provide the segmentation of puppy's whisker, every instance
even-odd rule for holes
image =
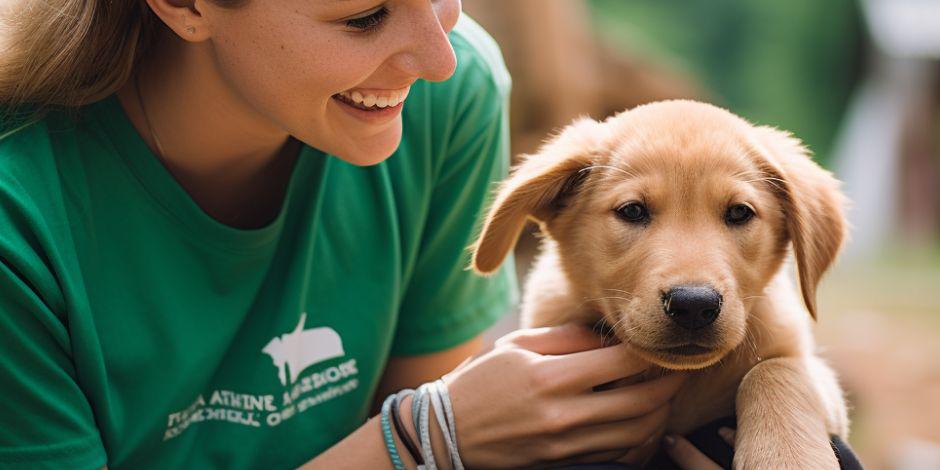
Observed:
[[[586,303],[613,299],[627,301],[633,300],[630,298],[615,296],[605,296],[607,297],[589,298],[584,300],[579,306],[583,306]]]
[[[786,184],[786,181],[778,178],[759,178],[761,179],[756,179],[745,181],[745,183],[762,182],[766,182],[778,190],[783,191],[784,189],[783,184]]]
[[[624,333],[625,334],[631,334],[638,330],[640,328],[637,326],[632,326],[628,328],[625,328],[622,326],[624,322],[620,321],[618,327],[619,325],[618,331],[620,331]]]
[[[593,169],[607,169],[616,171],[624,174],[627,176],[632,178],[636,176],[636,174],[622,168],[608,165],[601,165],[595,164],[581,169],[578,173],[582,172],[589,171]]]
[[[618,339],[622,339],[622,335],[625,333],[617,333],[624,331],[622,328],[622,319],[618,319],[610,329],[607,333],[607,335],[605,338],[605,345],[607,340],[613,338]]]
[[[752,351],[755,361],[761,361],[762,359],[760,355],[759,346],[756,340],[757,339],[752,338],[750,342],[751,344]]]
[[[745,170],[732,175],[733,178],[752,177],[773,177],[773,175],[765,171],[759,170]]]
[[[607,345],[609,340],[612,338],[615,333],[614,330],[614,326],[606,325],[606,319],[602,318],[593,324],[592,331],[596,334],[601,335],[601,344]]]
[[[624,290],[618,289],[605,288],[600,290],[608,291],[619,292],[629,296],[633,296],[634,294],[630,292]]]
[[[759,170],[744,170],[739,172],[732,175],[732,178],[737,178],[746,176],[751,175],[755,175],[762,176],[767,174],[766,172]]]
[[[754,321],[758,326],[765,327],[766,325],[763,319],[762,319],[758,316],[752,315],[748,315],[748,321]]]
[[[755,361],[761,361],[762,359],[760,355],[758,340],[754,334],[748,334],[746,333],[744,341],[745,341],[745,346],[749,348]],[[747,321],[752,322],[760,328],[768,328],[764,321],[764,320],[757,316],[749,315]]]
[[[618,330],[627,338],[627,339],[632,341],[632,340],[635,335],[633,334],[637,332],[641,329],[639,325],[635,325],[628,328],[622,328]]]
[[[762,178],[758,178],[744,181],[745,183],[762,182],[773,182],[786,183],[786,181],[782,179],[778,178],[770,177],[764,177]]]
[[[758,357],[756,351],[756,343],[751,335],[747,335],[744,340],[744,353],[752,355],[756,358]]]

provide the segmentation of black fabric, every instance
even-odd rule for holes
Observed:
[[[730,469],[734,450],[719,436],[717,430],[722,427],[736,428],[736,420],[732,417],[727,417],[712,422],[699,428],[685,436],[689,441],[723,468]],[[830,443],[839,461],[841,470],[862,470],[863,466],[849,446],[837,436],[833,436]],[[636,470],[635,466],[617,463],[601,463],[599,464],[587,464],[563,467],[563,470]],[[660,450],[645,468],[659,470],[680,470],[664,451]]]
[[[847,443],[845,443],[839,436],[833,436],[831,442],[833,448],[839,461],[841,470],[862,470],[863,466]]]
[[[727,417],[712,422],[699,428],[685,436],[693,445],[723,468],[730,469],[733,455],[733,450],[717,432],[720,427],[736,428],[736,420],[732,417]],[[653,458],[647,468],[666,470],[679,470],[678,466],[671,460],[662,448]]]

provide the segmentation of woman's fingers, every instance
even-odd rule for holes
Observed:
[[[571,466],[596,463],[601,463],[608,464],[612,462],[625,463],[634,463],[627,460],[627,457],[633,449],[628,450],[621,450],[594,452],[571,456],[560,460],[550,462],[549,468],[567,468]]]
[[[622,345],[615,345],[549,358],[547,365],[557,374],[560,384],[567,385],[578,390],[589,390],[593,387],[642,372],[648,368],[650,364],[632,353],[628,348]]]
[[[572,384],[576,390],[586,389],[639,373],[649,367],[649,363],[635,355],[627,348],[622,345],[605,346],[603,337],[585,326],[576,324],[568,324],[560,326],[519,330],[496,340],[496,348],[507,347],[524,349],[547,357],[545,364],[549,370],[548,375],[553,375],[553,382],[564,385]]]
[[[586,423],[598,423],[623,420],[640,416],[652,412],[665,404],[673,397],[687,377],[686,373],[676,372],[663,377],[618,388],[570,398],[572,409],[582,410],[584,414],[582,419]]]
[[[515,331],[500,338],[496,342],[497,347],[506,346],[517,347],[544,355],[557,355],[568,354],[603,347],[603,338],[592,330],[582,325],[574,324],[567,324],[561,326],[524,329]]]
[[[676,435],[669,435],[663,438],[663,448],[673,461],[681,468],[685,470],[721,470],[722,468],[683,437]]]
[[[586,426],[563,432],[548,438],[544,444],[547,458],[555,460],[574,455],[585,455],[618,451],[624,453],[649,441],[651,437],[662,429],[668,416],[669,406],[663,406],[643,416],[633,419]]]
[[[733,448],[735,445],[735,438],[736,434],[735,430],[727,427],[722,427],[717,431],[719,435],[727,444]]]

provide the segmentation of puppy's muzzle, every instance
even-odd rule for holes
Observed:
[[[714,322],[720,313],[722,302],[722,296],[714,289],[707,286],[675,286],[664,294],[662,299],[665,314],[681,327],[690,330],[697,330],[707,326]]]

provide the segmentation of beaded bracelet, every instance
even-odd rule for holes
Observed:
[[[386,447],[388,453],[392,464],[395,470],[406,470],[398,453],[392,432],[389,418],[389,414],[392,407],[398,407],[397,394],[391,394],[384,400],[381,410],[381,415],[380,420]]]

